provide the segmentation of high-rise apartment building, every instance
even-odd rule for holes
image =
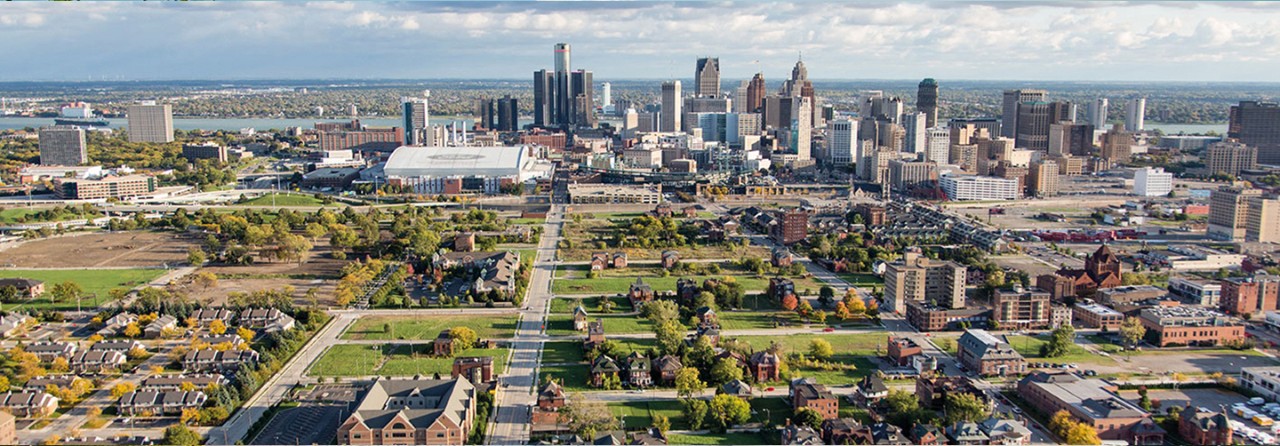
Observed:
[[[919,154],[925,152],[927,140],[926,131],[927,114],[923,112],[916,112],[902,114],[902,121],[901,125],[906,133],[902,150],[903,152]]]
[[[1203,161],[1211,174],[1217,174],[1221,173],[1234,176],[1239,176],[1242,170],[1257,168],[1257,150],[1251,146],[1236,142],[1218,142],[1210,145],[1206,150]]]
[[[1126,107],[1126,111],[1125,130],[1132,133],[1143,132],[1145,118],[1146,98],[1134,98],[1127,102]]]
[[[996,289],[993,298],[992,319],[997,322],[1001,330],[1042,329],[1052,327],[1052,308],[1050,293],[1036,289],[1022,289],[1020,286],[1012,289]]]
[[[402,124],[404,132],[403,138],[406,145],[425,145],[426,133],[429,126],[429,104],[427,98],[417,98],[401,97],[402,111]]]
[[[778,243],[785,245],[790,245],[802,241],[807,237],[808,221],[809,215],[805,211],[798,209],[790,209],[780,213],[779,223],[775,228],[773,236]]]
[[[1100,157],[1111,163],[1126,162],[1130,160],[1132,156],[1132,146],[1134,139],[1132,133],[1124,130],[1120,124],[1114,124],[1112,128],[1101,135],[1100,141],[1101,145],[1100,153]]]
[[[943,127],[934,127],[926,130],[926,145],[925,160],[935,162],[939,164],[945,164],[949,162],[950,136],[950,129]]]
[[[917,110],[925,114],[926,118],[926,128],[931,128],[937,126],[937,112],[939,89],[938,83],[933,78],[925,78],[918,84],[917,99]]]
[[[702,57],[704,58],[698,58],[695,71],[695,95],[700,97],[707,96],[720,96],[720,71],[718,58]]]
[[[1207,236],[1214,239],[1221,240],[1239,241],[1245,239],[1249,216],[1249,206],[1252,199],[1261,197],[1262,191],[1234,185],[1232,186],[1222,186],[1210,193],[1210,211],[1208,221]]]
[[[661,89],[661,119],[660,132],[677,132],[681,130],[683,99],[681,89],[681,82],[678,80],[663,82]]]
[[[1249,197],[1245,233],[1245,241],[1250,242],[1280,243],[1280,198]]]
[[[886,264],[884,276],[884,299],[889,303],[891,311],[905,315],[907,302],[930,302],[943,307],[955,309],[963,308],[965,304],[965,283],[967,270],[965,266],[951,261],[937,261],[924,256],[918,247],[908,247],[900,260]]]
[[[1022,102],[1017,105],[1016,132],[1015,138],[1017,147],[1041,151],[1048,151],[1049,145],[1050,125],[1063,122],[1074,123],[1075,111],[1075,106],[1068,102],[1049,102],[1038,101],[1034,102]]]
[[[1043,159],[1039,161],[1032,163],[1027,178],[1027,187],[1029,195],[1039,197],[1048,197],[1057,196],[1059,189],[1059,167],[1057,163],[1050,159]]]
[[[1015,138],[1017,134],[1018,126],[1018,105],[1025,102],[1043,102],[1047,100],[1047,91],[1041,90],[1023,89],[1025,90],[1007,90],[1003,92],[1003,96],[1001,128],[1000,136]]]
[[[130,142],[165,143],[174,141],[172,109],[170,104],[160,104],[149,103],[145,104],[136,104],[128,106],[128,138]]]
[[[73,126],[54,126],[40,129],[39,134],[40,165],[77,166],[88,162],[86,134],[84,129]]]
[[[1280,164],[1280,106],[1273,102],[1242,101],[1237,105],[1230,108],[1229,118],[1228,137],[1257,149],[1257,162],[1264,164]]]
[[[1087,123],[1097,129],[1105,128],[1108,121],[1108,110],[1109,106],[1107,98],[1098,98],[1089,105],[1087,112]]]
[[[1170,193],[1173,189],[1173,174],[1165,171],[1161,168],[1144,167],[1136,170],[1134,174],[1134,194],[1138,196],[1147,197],[1153,197],[1164,196]]]
[[[763,106],[765,96],[767,95],[767,87],[762,73],[756,73],[749,82],[746,93],[746,98],[745,111],[750,112],[759,112]]]
[[[857,147],[858,121],[847,118],[842,118],[830,122],[828,126],[828,135],[826,140],[828,161],[834,166],[847,166],[855,162],[857,155]]]

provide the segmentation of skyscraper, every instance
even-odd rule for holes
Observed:
[[[1050,124],[1050,130],[1047,150],[1049,155],[1086,156],[1092,155],[1094,126],[1086,124],[1075,124],[1059,122]]]
[[[571,58],[571,46],[567,43],[557,43],[554,47],[554,59],[555,81],[554,106],[555,123],[562,126],[567,125],[573,118],[574,99],[575,95],[572,89],[570,76]]]
[[[1263,191],[1239,186],[1222,186],[1210,193],[1210,210],[1206,235],[1211,239],[1237,241],[1245,239],[1248,222],[1249,210],[1249,204],[1255,198],[1261,198]]]
[[[426,141],[425,134],[429,126],[429,108],[428,99],[424,98],[419,98],[401,97],[402,109],[402,126],[404,130],[404,140],[406,145],[424,145]],[[429,90],[425,93],[429,96]]]
[[[794,111],[793,112],[794,119],[791,126],[792,132],[792,146],[796,154],[799,161],[807,161],[811,159],[812,125],[812,116],[813,108],[811,98],[807,97],[800,97],[798,101],[793,102]]]
[[[937,102],[939,91],[939,85],[933,78],[926,78],[919,83],[917,97],[917,110],[926,115],[926,128],[931,128],[936,126],[937,122]]]
[[[762,73],[756,73],[751,80],[747,88],[745,110],[747,112],[759,112],[763,105],[764,99],[767,94],[766,84]]]
[[[534,125],[538,127],[545,127],[550,126],[555,123],[554,114],[554,91],[555,79],[554,74],[544,69],[534,72],[534,98],[533,111]]]
[[[905,131],[905,136],[904,145],[902,149],[903,152],[919,154],[925,152],[926,146],[926,129],[927,113],[921,111],[913,113],[905,113],[902,117],[902,126]]]
[[[1029,90],[1006,90],[1003,94],[1003,100],[1001,130],[1000,136],[1015,138],[1017,133],[1018,104],[1025,102],[1044,102],[1047,98],[1047,92],[1044,90]]]
[[[1126,111],[1125,130],[1132,133],[1141,132],[1144,128],[1146,98],[1135,98],[1126,103]]]
[[[45,165],[70,166],[77,166],[88,162],[85,129],[73,126],[54,126],[40,129],[39,136],[40,164]]]
[[[1239,176],[1242,170],[1255,169],[1257,160],[1257,150],[1250,146],[1236,142],[1217,142],[1209,146],[1202,158],[1210,174],[1224,173],[1228,175]]]
[[[518,100],[507,95],[502,98],[497,100],[497,111],[496,130],[501,131],[510,132],[519,130],[518,115]]]
[[[1050,124],[1063,122],[1074,123],[1075,106],[1068,102],[1053,102],[1034,101],[1017,103],[1016,133],[1015,138],[1017,147],[1047,152],[1049,145]]]
[[[594,127],[596,123],[594,93],[591,71],[581,70],[571,71],[571,46],[566,43],[557,43],[554,48],[554,73],[550,73],[545,70],[534,71],[534,126],[570,128],[574,126]]]
[[[593,72],[584,70],[578,70],[571,73],[572,112],[569,124],[578,126],[595,128],[596,124],[593,79]]]
[[[171,105],[167,104],[158,105],[153,102],[149,103],[130,105],[128,109],[128,138],[130,142],[166,143],[174,141],[173,130],[173,122]]]
[[[720,71],[718,58],[702,57],[704,58],[698,58],[695,71],[695,95],[700,97],[705,96],[720,95]]]
[[[479,128],[490,130],[496,129],[497,110],[495,100],[491,98],[482,98],[475,101],[474,114],[480,118]]]
[[[611,83],[605,81],[602,85],[602,98],[601,103],[602,107],[606,107],[612,105]]]
[[[1087,123],[1098,129],[1106,128],[1108,109],[1108,98],[1098,98],[1089,105],[1087,112]]]
[[[1228,137],[1257,148],[1257,162],[1261,164],[1280,164],[1280,106],[1273,102],[1242,101],[1238,105],[1230,107]]]
[[[659,131],[664,132],[675,132],[681,130],[682,111],[681,109],[683,104],[681,88],[681,82],[678,80],[663,82],[661,89],[662,93],[661,114],[661,123]]]
[[[833,166],[847,166],[855,161],[858,154],[857,150],[858,121],[847,118],[842,118],[830,122],[828,127],[829,131],[826,141],[827,149],[827,161]]]

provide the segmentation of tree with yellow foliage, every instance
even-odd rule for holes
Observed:
[[[1069,429],[1065,438],[1067,444],[1076,445],[1101,445],[1101,440],[1096,430],[1093,426],[1080,422],[1073,422],[1073,424]]]
[[[241,327],[237,329],[237,334],[243,339],[247,342],[252,342],[253,339],[256,333],[251,329],[245,327]]]
[[[180,417],[180,423],[188,425],[193,424],[199,423],[201,418],[199,410],[195,408],[183,408]]]
[[[59,356],[52,361],[50,366],[50,370],[55,373],[65,373],[69,372],[69,362],[66,357]]]
[[[139,326],[138,322],[130,322],[126,327],[123,333],[126,337],[136,338],[142,334],[142,330]]]
[[[118,399],[128,393],[136,390],[136,385],[130,382],[121,382],[112,387],[111,394],[114,399]]]
[[[215,320],[210,323],[209,328],[210,333],[214,335],[221,335],[225,333],[227,329],[226,325],[223,321],[219,320]]]

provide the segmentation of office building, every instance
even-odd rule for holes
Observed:
[[[543,69],[534,72],[534,93],[533,116],[535,127],[545,127],[552,126],[555,122],[554,112],[555,106],[554,101],[555,81],[555,77],[553,72]]]
[[[854,163],[858,154],[857,149],[858,142],[857,138],[859,121],[847,118],[842,118],[830,122],[828,126],[828,135],[826,141],[826,158],[829,163],[835,166],[848,166]]]
[[[612,100],[611,83],[607,82],[603,82],[601,88],[601,103],[603,107],[611,107],[613,103]]]
[[[554,122],[561,126],[566,126],[572,121],[573,115],[574,99],[576,95],[572,88],[570,76],[571,66],[571,46],[566,43],[557,43],[554,47],[553,67],[554,71],[553,108]]]
[[[898,125],[901,121],[901,118],[904,113],[904,105],[902,100],[897,97],[886,97],[876,92],[863,99],[860,109],[860,116],[864,118],[870,118],[882,121],[888,121]]]
[[[165,143],[174,141],[173,130],[173,121],[171,105],[163,104],[146,103],[144,104],[136,104],[128,106],[128,138],[130,142]]]
[[[1180,297],[1185,301],[1195,305],[1212,308],[1220,307],[1221,299],[1222,285],[1218,281],[1197,280],[1178,277],[1169,279],[1168,288],[1170,293]]]
[[[360,129],[347,131],[319,131],[320,150],[325,151],[355,150],[370,151],[390,151],[404,144],[405,133],[399,127],[381,128],[375,128],[361,127]]]
[[[793,102],[793,120],[790,127],[791,131],[790,146],[798,161],[804,162],[812,158],[811,153],[813,118],[813,98],[801,96]]]
[[[1261,367],[1245,367],[1241,369],[1241,374],[1240,383],[1243,388],[1247,389],[1269,401],[1280,401],[1280,366],[1265,366]],[[1226,442],[1218,444],[1226,444],[1231,442]]]
[[[183,144],[181,156],[193,164],[202,159],[211,160],[219,164],[225,164],[228,160],[228,153],[226,147],[211,141],[209,141],[199,144]]]
[[[1257,162],[1263,164],[1280,165],[1280,106],[1273,102],[1241,101],[1238,105],[1230,107],[1229,124],[1227,137],[1256,148],[1258,153]]]
[[[77,166],[88,162],[86,134],[84,129],[73,126],[55,126],[39,129],[39,142],[40,160],[39,164],[44,165],[69,166]]]
[[[917,110],[925,115],[926,119],[925,128],[934,128],[937,124],[937,112],[939,89],[938,83],[933,78],[927,78],[918,83],[917,100]]]
[[[905,135],[901,152],[922,154],[926,149],[927,140],[926,125],[927,118],[926,113],[920,112],[906,113],[902,115],[901,124]]]
[[[1257,196],[1249,198],[1245,232],[1245,241],[1250,242],[1280,243],[1280,199]]]
[[[1112,128],[1103,134],[1100,139],[1101,146],[1100,157],[1112,163],[1128,162],[1132,156],[1132,146],[1134,142],[1133,134],[1124,130],[1120,124],[1114,124]]]
[[[1050,414],[1065,410],[1073,418],[1094,429],[1100,439],[1139,445],[1163,444],[1164,432],[1151,418],[1150,414],[1117,394],[1118,387],[1098,379],[1086,379],[1069,372],[1036,372],[1020,380],[1017,385],[1017,394],[1041,413]]]
[[[936,163],[928,161],[909,161],[898,159],[888,160],[889,178],[889,183],[893,189],[904,191],[916,186],[932,183],[937,180],[938,169]]]
[[[1090,302],[1077,302],[1073,308],[1073,318],[1076,325],[1085,328],[1094,328],[1103,330],[1114,331],[1118,330],[1125,318],[1124,314],[1106,306]]]
[[[1019,198],[1021,194],[1016,180],[986,176],[966,176],[948,175],[942,177],[939,181],[941,188],[946,195],[947,199],[955,201],[974,200],[1011,200]]]
[[[1164,196],[1173,191],[1173,174],[1165,171],[1161,168],[1144,167],[1136,170],[1134,174],[1134,194],[1143,197],[1155,197]]]
[[[720,70],[718,58],[702,57],[704,58],[698,58],[695,71],[695,95],[701,97],[720,95]]]
[[[1047,153],[1052,156],[1081,156],[1086,157],[1093,155],[1093,135],[1095,127],[1090,124],[1076,124],[1061,122],[1050,124],[1048,147]]]
[[[681,89],[681,82],[677,80],[662,82],[661,93],[661,122],[659,131],[664,132],[678,132],[682,130],[682,111],[683,99]]]
[[[905,248],[902,258],[894,262],[887,263],[883,277],[885,281],[884,298],[890,305],[893,312],[900,314],[905,314],[908,302],[924,302],[953,309],[963,308],[965,304],[965,293],[966,267],[955,262],[934,260],[924,256],[917,247]]]
[[[1025,360],[1012,346],[987,332],[986,330],[972,329],[965,332],[956,343],[958,360],[965,367],[982,376],[1007,376],[1020,375],[1026,372]]]
[[[1012,138],[1016,138],[1018,126],[1018,122],[1019,104],[1026,102],[1042,102],[1047,100],[1047,92],[1044,90],[1007,90],[1003,92],[1001,128],[1000,136]]]
[[[494,129],[499,131],[510,132],[519,130],[518,117],[518,104],[516,98],[511,98],[509,95],[497,100],[497,108],[496,112],[497,116]]]
[[[1236,142],[1216,142],[1207,147],[1203,161],[1211,174],[1225,174],[1233,176],[1239,176],[1242,170],[1251,170],[1257,168],[1257,150],[1251,146]]]
[[[1098,129],[1105,128],[1108,121],[1108,98],[1098,98],[1088,106],[1086,123]]]
[[[497,105],[494,99],[490,98],[482,98],[476,100],[473,112],[474,115],[481,119],[477,125],[477,130],[481,129],[486,130],[494,130],[496,125],[497,115]]]
[[[412,145],[424,145],[426,136],[429,126],[429,104],[427,98],[423,98],[401,97],[402,112],[403,140],[405,144]],[[429,90],[425,93],[429,96]]]
[[[1028,195],[1036,197],[1052,197],[1057,195],[1059,190],[1059,178],[1060,174],[1059,167],[1056,162],[1050,159],[1044,159],[1040,161],[1032,163],[1027,178],[1027,185]]]
[[[1240,316],[1271,312],[1280,310],[1280,278],[1261,274],[1253,276],[1227,278],[1220,281],[1221,289],[1220,302],[1222,310],[1230,314]]]
[[[581,70],[571,71],[571,46],[566,43],[557,43],[554,47],[554,72],[539,70],[534,72],[534,125],[549,127],[594,127],[596,123],[593,78],[591,71]]]
[[[1050,300],[1050,293],[1034,289],[1023,289],[1019,286],[1012,289],[997,289],[994,294],[992,320],[998,323],[1001,330],[1040,329],[1052,328],[1052,306]]]
[[[1251,189],[1240,186],[1222,186],[1210,193],[1210,211],[1206,236],[1219,240],[1240,241],[1245,239],[1249,218],[1249,204],[1253,198],[1261,198],[1261,191],[1257,189]]]
[[[53,182],[55,196],[60,199],[67,200],[89,200],[114,198],[119,199],[127,199],[145,196],[155,192],[156,188],[155,178],[147,175],[131,175],[127,176],[110,176],[95,180],[75,178],[55,178]]]
[[[477,390],[467,379],[462,377],[449,380],[376,378],[354,407],[351,414],[338,426],[335,441],[340,444],[427,444],[460,445],[465,443],[475,423]]]
[[[773,229],[773,236],[776,242],[785,245],[790,245],[802,241],[807,237],[808,221],[809,216],[807,212],[799,209],[793,209],[784,211],[779,214],[779,223]]]
[[[1139,314],[1139,320],[1148,331],[1147,336],[1148,341],[1160,347],[1171,346],[1212,346],[1228,344],[1245,337],[1244,321],[1214,311],[1193,307],[1176,306],[1172,307],[1160,306],[1142,309]]]
[[[1051,102],[1035,101],[1033,102],[1022,102],[1017,105],[1016,132],[1015,138],[1017,147],[1022,148],[1041,151],[1047,151],[1049,147],[1049,140],[1050,128],[1052,124],[1065,122],[1074,123],[1075,111],[1075,106],[1068,102]]]
[[[1146,98],[1134,98],[1126,103],[1126,108],[1125,131],[1132,133],[1136,133],[1144,130],[1145,111],[1146,103]]]
[[[767,87],[762,73],[756,73],[749,82],[746,94],[746,99],[745,110],[749,112],[759,112],[763,106],[764,99],[767,94]]]
[[[932,161],[941,164],[945,164],[949,162],[950,144],[950,129],[943,127],[934,127],[926,130],[926,148],[924,161]]]
[[[571,73],[571,87],[573,96],[571,118],[571,125],[575,126],[593,128],[597,126],[597,119],[595,111],[593,71],[577,70]]]
[[[979,135],[979,132],[985,132],[985,137],[992,138],[1002,136],[1002,132],[1003,126],[998,118],[952,118],[949,122],[949,127],[967,127],[973,129],[971,134],[975,136]]]

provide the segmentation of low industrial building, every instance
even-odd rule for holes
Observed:
[[[1018,381],[1018,395],[1043,414],[1052,414],[1064,409],[1077,420],[1093,427],[1102,440],[1126,441],[1135,445],[1162,445],[1165,432],[1152,420],[1147,412],[1116,394],[1117,387],[1097,379],[1085,379],[1069,373],[1050,373],[1036,372]]]
[[[569,184],[568,191],[570,202],[574,204],[657,204],[663,202],[662,188],[661,184],[645,185],[591,184]]]
[[[1000,376],[1019,375],[1026,372],[1026,366],[1024,358],[1010,345],[992,335],[985,330],[976,329],[966,331],[957,342],[957,356],[962,365],[983,376]]]
[[[1162,347],[1169,346],[1213,346],[1243,339],[1245,335],[1245,327],[1243,321],[1215,311],[1198,308],[1177,306],[1179,307],[1153,307],[1140,310],[1139,319],[1147,329],[1147,338],[1149,342]]]

